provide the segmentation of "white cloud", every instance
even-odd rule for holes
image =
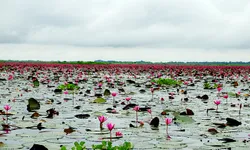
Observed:
[[[204,51],[212,51],[220,56],[219,51],[238,57],[233,60],[247,60],[245,54],[249,53],[250,45],[250,2],[247,0],[160,0],[90,0],[79,1],[75,0],[70,1],[66,0],[47,0],[41,1],[27,0],[23,1],[15,0],[8,0],[0,3],[0,17],[1,21],[0,28],[0,47],[1,53],[7,45],[13,49],[25,51],[24,47],[32,47],[31,51],[35,53],[40,49],[47,47],[51,50],[56,51],[62,50],[67,46],[78,51],[82,50],[85,54],[87,49],[101,49],[107,53],[112,49],[112,51],[120,51],[132,49],[137,51],[138,46],[146,51],[152,50],[164,53],[167,49],[169,54],[171,49],[175,49],[175,60],[183,57],[177,53],[176,49],[189,54],[190,49],[202,55]],[[189,59],[190,61],[214,59],[221,60],[216,56],[198,58],[191,55]],[[149,60],[159,60],[163,58],[151,55],[141,57],[141,59],[146,58]],[[125,55],[128,53],[116,52],[122,55],[121,59],[130,59],[132,56]],[[47,58],[54,59],[57,57],[43,54],[37,58]],[[28,57],[19,55],[20,59]],[[105,59],[109,59],[109,55],[105,55]],[[56,48],[57,50],[51,48]]]

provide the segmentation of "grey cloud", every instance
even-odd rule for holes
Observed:
[[[241,0],[239,1],[231,0],[137,0],[115,1],[117,0],[90,0],[78,1],[74,0],[70,1],[66,0],[38,1],[30,0],[20,1],[11,0],[9,1],[1,2],[0,8],[2,12],[0,16],[2,24],[0,26],[0,43],[48,44],[57,45],[63,44],[84,47],[144,47],[167,48],[191,48],[214,49],[245,49],[250,48],[250,29],[248,26],[250,23],[250,5],[248,0]]]

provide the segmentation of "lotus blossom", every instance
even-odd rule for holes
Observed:
[[[172,122],[172,118],[165,118],[166,127],[166,131],[167,139],[168,139],[172,138],[170,137],[168,131],[168,127]]]
[[[114,98],[115,96],[116,98],[117,94],[116,92],[112,92],[111,94]]]
[[[153,98],[154,94],[154,88],[151,88],[150,90],[152,95],[152,99],[151,100],[153,101],[154,96]]]
[[[118,131],[116,133],[116,137],[122,137],[123,136],[122,132]]]
[[[222,104],[221,103],[221,101],[219,100],[215,100],[214,103],[217,107],[216,111],[218,111],[218,105]]]
[[[11,73],[8,77],[9,82],[11,79],[12,81],[14,77]]]
[[[222,89],[222,87],[218,87],[217,90],[219,93]]]
[[[110,142],[112,142],[112,130],[114,129],[115,125],[116,124],[109,123],[108,122],[107,127],[110,132]]]
[[[8,112],[11,108],[11,106],[7,104],[7,105],[4,106],[4,109]]]
[[[228,98],[228,94],[226,94],[222,96],[224,97],[222,98],[225,98],[227,102]]]
[[[100,89],[102,87],[102,83],[99,83],[98,86]]]
[[[100,122],[100,123],[104,123],[107,119],[107,117],[103,116],[99,116],[98,118]]]
[[[112,92],[111,94],[113,98],[113,107],[115,108],[116,107],[115,98],[117,95],[117,93],[116,92]]]
[[[142,121],[140,121],[140,126],[138,127],[143,127],[144,126],[144,122]]]
[[[152,88],[150,89],[151,93],[154,93],[154,88]]]
[[[68,94],[68,91],[64,91],[64,94]]]
[[[131,99],[131,97],[126,97],[125,99],[128,103]]]
[[[114,129],[115,125],[116,124],[108,123],[107,126],[108,130],[111,131]]]
[[[223,97],[223,98],[228,99],[228,94],[225,94]]]
[[[166,125],[170,125],[172,122],[172,118],[165,118],[165,121]]]
[[[169,94],[173,97],[174,96],[174,92],[170,92]]]
[[[136,106],[132,109],[136,111],[136,112],[140,110],[140,107],[138,106]]]
[[[11,106],[7,104],[7,105],[4,106],[4,108],[7,112],[6,114],[8,114],[9,109],[10,111],[11,107]],[[6,115],[6,122],[8,125],[8,115]]]
[[[112,112],[113,113],[117,113],[116,109],[112,109],[111,113]]]
[[[138,112],[140,109],[140,107],[138,106],[136,106],[132,109],[136,111],[136,126],[137,128],[138,118]]]
[[[151,109],[147,109],[148,112],[151,116],[151,120],[152,118],[152,110]]]
[[[216,100],[215,99],[214,104],[219,105],[221,104],[221,101],[220,100]]]
[[[103,124],[107,119],[107,117],[101,116],[98,117],[100,124],[100,130],[103,130]]]

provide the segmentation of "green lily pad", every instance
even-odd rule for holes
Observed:
[[[27,110],[30,112],[34,110],[39,110],[40,108],[40,103],[36,100],[34,98],[30,98],[28,101]]]
[[[169,109],[165,109],[167,110],[162,111],[167,113],[170,112],[174,112],[176,111]]]
[[[104,95],[105,96],[110,96],[111,94],[110,90],[106,89],[105,88]]]
[[[231,97],[236,97],[236,93],[232,92],[228,92],[228,96]]]
[[[135,95],[137,93],[133,92],[129,92],[129,93],[126,94],[128,95]]]
[[[34,88],[38,88],[40,84],[38,80],[34,80],[36,81],[33,81]]]
[[[95,103],[105,103],[107,101],[103,98],[98,98],[93,101]]]
[[[188,123],[186,124],[191,123],[195,122],[191,117],[187,116],[185,116],[174,114],[175,118],[176,118],[176,122],[183,123]]]
[[[72,91],[73,90],[77,90],[81,88],[75,84],[68,83],[70,84],[65,84],[67,85],[63,84],[60,85],[56,88],[59,89],[64,90],[68,90]]]

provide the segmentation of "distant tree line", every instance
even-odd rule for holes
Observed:
[[[48,63],[65,64],[158,64],[175,65],[208,65],[225,66],[250,66],[250,62],[244,62],[240,61],[234,62],[228,61],[230,62],[221,62],[217,61],[213,62],[183,62],[179,61],[163,62],[158,62],[142,61],[120,61],[110,60],[106,61],[102,60],[88,61],[49,61],[31,60],[0,60],[0,63],[9,62],[19,62],[36,63]]]

